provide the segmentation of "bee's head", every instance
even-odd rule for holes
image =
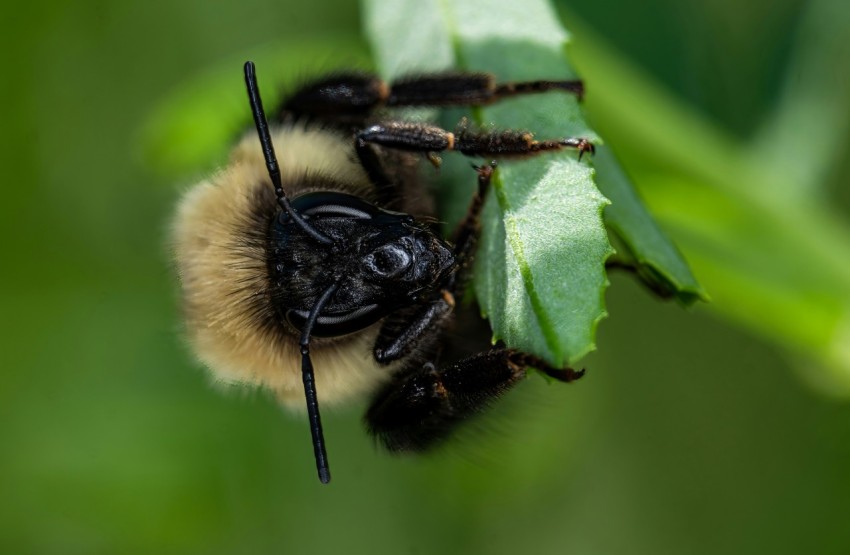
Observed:
[[[411,215],[381,209],[357,197],[340,193],[321,192],[308,194],[295,199],[292,204],[311,226],[334,242],[326,245],[312,241],[282,212],[272,227],[271,240],[272,252],[269,263],[273,279],[277,278],[277,304],[296,328],[300,326],[318,295],[334,282],[339,285],[314,327],[314,335],[338,335],[362,329],[389,313],[414,303],[427,294],[442,287],[456,267],[452,247],[427,225],[415,220]]]

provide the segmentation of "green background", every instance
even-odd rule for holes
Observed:
[[[762,339],[719,320],[701,305],[690,311],[657,301],[631,280],[615,275],[607,295],[610,317],[599,326],[598,351],[586,359],[587,378],[568,388],[531,378],[441,453],[417,459],[396,459],[377,451],[360,429],[361,405],[323,413],[335,479],[329,488],[317,483],[305,423],[282,413],[262,392],[216,392],[181,340],[175,279],[167,247],[167,229],[175,200],[193,178],[154,171],[139,145],[142,130],[170,91],[226,59],[244,59],[272,40],[286,40],[307,74],[320,70],[304,42],[350,41],[360,45],[358,7],[352,2],[297,3],[246,1],[224,5],[201,2],[27,2],[5,9],[1,32],[2,168],[0,307],[0,551],[11,553],[233,553],[517,553],[847,553],[850,548],[850,406],[806,387],[791,368],[801,363]],[[560,6],[705,117],[746,141],[777,104],[785,67],[805,1],[714,2],[597,0]],[[847,214],[847,156],[826,178],[826,189]]]

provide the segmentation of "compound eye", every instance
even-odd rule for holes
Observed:
[[[410,266],[412,262],[411,254],[405,249],[395,244],[388,244],[377,249],[364,258],[364,264],[367,271],[379,277],[387,279],[395,277],[405,272]]]

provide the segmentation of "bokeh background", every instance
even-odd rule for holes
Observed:
[[[666,118],[699,122],[694,133],[675,137],[680,153],[724,171],[704,150],[700,128],[737,151],[756,144],[766,164],[825,158],[804,180],[804,199],[819,197],[817,210],[779,212],[790,229],[829,227],[813,250],[842,253],[850,200],[848,142],[847,51],[849,10],[841,0],[733,0],[562,1],[556,7],[575,36],[575,63],[589,80],[589,114],[618,152],[716,302],[688,310],[658,301],[630,278],[614,275],[607,296],[610,317],[599,327],[598,350],[585,361],[591,372],[579,386],[559,387],[533,377],[445,451],[417,459],[395,459],[376,450],[360,429],[361,405],[323,414],[335,474],[330,488],[317,483],[304,423],[285,414],[262,392],[217,393],[180,339],[177,294],[165,237],[174,202],[193,175],[153,162],[144,137],[171,97],[215,68],[268,52],[270,40],[285,45],[290,65],[315,73],[317,52],[334,62],[366,57],[358,5],[349,1],[301,2],[246,0],[238,3],[59,1],[35,0],[6,7],[1,25],[2,165],[0,315],[0,551],[8,553],[517,553],[847,553],[850,548],[850,411],[837,362],[805,337],[795,344],[793,328],[772,325],[785,317],[799,323],[808,313],[791,290],[781,289],[776,306],[794,305],[801,313],[736,311],[734,271],[723,282],[723,250],[711,250],[687,224],[687,202],[669,192],[678,174],[663,171],[664,153],[648,160],[635,125],[592,96],[594,83],[611,83],[605,102],[630,106],[635,91],[663,91],[659,133],[668,131]],[[771,261],[809,276],[821,269],[778,254]],[[817,298],[850,306],[839,278]],[[768,278],[748,284],[756,292],[772,288]],[[643,84],[632,89],[624,74]]]

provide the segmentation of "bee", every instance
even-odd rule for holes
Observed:
[[[308,83],[286,99],[269,124],[259,94],[254,63],[245,63],[244,74],[254,126],[234,147],[229,165],[184,193],[173,226],[173,244],[181,285],[187,334],[195,353],[219,381],[267,387],[287,407],[306,408],[319,480],[327,484],[330,474],[319,408],[369,393],[373,399],[365,415],[366,430],[392,452],[423,451],[441,442],[461,423],[521,380],[530,366],[566,383],[581,377],[583,371],[553,367],[536,356],[499,345],[447,363],[440,362],[444,335],[466,286],[479,235],[481,211],[498,159],[532,156],[565,148],[594,153],[594,146],[583,137],[537,141],[526,131],[473,131],[463,124],[454,133],[433,125],[394,119],[386,113],[393,107],[483,105],[511,96],[557,90],[581,96],[582,81],[545,81],[498,83],[490,73],[446,73],[415,76],[389,83],[366,73],[339,73]],[[437,163],[439,153],[453,152],[494,161],[476,167],[477,185],[466,214],[448,241],[437,230],[429,197],[416,167],[422,154]]]

